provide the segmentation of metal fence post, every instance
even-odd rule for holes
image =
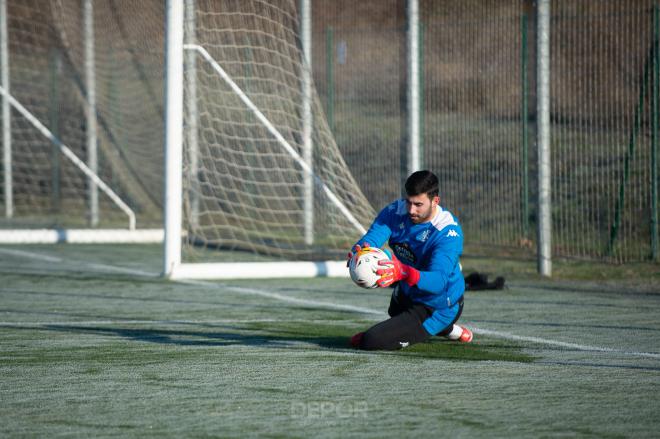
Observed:
[[[657,2],[654,6],[654,34],[653,55],[654,63],[652,105],[652,128],[651,175],[651,259],[655,261],[658,259],[658,176],[657,161],[658,139],[658,123],[659,109],[658,107],[660,79],[660,66],[658,42],[660,37],[660,28],[659,8]]]
[[[537,132],[539,187],[538,203],[539,207],[538,236],[538,270],[541,275],[549,277],[552,273],[552,249],[551,244],[552,234],[551,189],[550,118],[550,0],[538,0],[537,5]]]

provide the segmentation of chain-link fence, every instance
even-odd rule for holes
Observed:
[[[658,86],[660,72],[657,42],[660,21],[655,0],[552,0],[550,46],[553,250],[556,255],[597,258],[618,262],[658,258],[657,210]],[[419,0],[421,24],[420,32],[423,166],[434,170],[440,178],[442,204],[460,217],[471,249],[485,245],[535,247],[537,211],[535,4],[526,0]],[[400,195],[407,170],[407,87],[406,0],[312,1],[314,81],[329,127],[358,184],[376,210]],[[148,214],[142,224],[160,219],[162,159],[162,3],[96,2],[97,50],[96,55],[100,173],[137,211]],[[80,2],[8,2],[11,91],[80,155],[84,156],[84,84]],[[16,116],[13,126],[15,146],[13,172],[16,212],[25,214],[44,211],[53,225],[65,225],[74,210],[83,211],[88,182],[57,155],[52,145]],[[222,3],[200,3],[223,10]],[[297,3],[282,1],[293,11]],[[291,13],[293,31],[297,18]]]
[[[657,258],[657,190],[656,137],[657,127],[657,48],[654,43],[659,25],[653,1],[584,0],[580,2],[557,0],[551,2],[551,127],[553,251],[556,255],[595,258],[621,262]],[[486,245],[536,247],[537,158],[535,141],[536,97],[535,5],[530,1],[425,1],[420,1],[422,71],[423,165],[440,176],[442,204],[457,214],[465,229],[467,242],[473,246]],[[364,191],[376,210],[400,195],[401,184],[406,175],[406,46],[405,1],[363,2],[359,7],[343,1],[329,3],[318,1],[314,3],[315,24],[314,69],[316,85],[339,146]]]

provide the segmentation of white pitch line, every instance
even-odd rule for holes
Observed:
[[[231,291],[256,295],[299,305],[311,306],[339,310],[386,316],[387,314],[381,311],[350,305],[304,299],[302,299],[257,289],[195,280],[176,280],[172,282],[191,285],[203,286],[209,288],[222,288]],[[79,261],[70,261],[89,267],[104,270],[153,278],[159,276],[159,273],[148,272],[125,267]],[[51,262],[65,262],[65,260],[35,253],[22,251],[6,249],[6,252],[18,256]],[[5,249],[0,249],[0,252],[5,251]]]
[[[159,273],[150,272],[123,267],[114,266],[105,264],[91,263],[86,263],[84,264],[92,268],[98,268],[104,270],[116,272],[124,274],[129,274],[153,278],[161,277]]]
[[[382,311],[350,305],[304,299],[302,299],[257,289],[195,280],[179,280],[174,282],[182,284],[202,286],[208,288],[220,288],[240,293],[256,295],[295,304],[370,314],[384,317],[388,315]],[[630,356],[660,359],[660,354],[648,352],[625,351],[611,348],[584,345],[537,337],[524,336],[481,328],[470,325],[476,333],[500,338],[513,341],[523,341],[538,344],[568,348],[583,351],[611,353]],[[150,277],[158,276],[158,274],[116,266],[81,262],[81,264],[92,267],[108,269],[119,272]],[[9,254],[53,262],[64,262],[63,259],[18,250],[0,249],[0,253],[3,252]]]
[[[385,312],[368,308],[345,304],[338,304],[330,302],[318,301],[306,299],[302,299],[293,297],[251,288],[239,287],[228,287],[232,290],[241,293],[245,293],[257,295],[274,299],[302,305],[315,306],[339,310],[355,312],[367,314],[372,314],[384,317],[388,315]]]
[[[159,277],[160,273],[149,272],[130,268],[104,264],[81,261],[68,260],[77,267],[82,266],[109,271],[140,276],[155,278]],[[32,252],[10,249],[0,248],[0,254],[4,254],[38,260],[47,262],[60,263],[65,263],[68,261],[63,258],[57,257]]]
[[[537,344],[541,344],[561,347],[583,351],[602,352],[614,353],[633,356],[656,358],[660,359],[660,354],[647,352],[625,351],[612,348],[600,347],[553,340],[536,337],[526,336],[522,336],[505,332],[495,331],[481,328],[470,325],[474,333],[492,336],[514,341],[523,341]]]
[[[297,298],[280,294],[257,289],[209,282],[192,280],[179,280],[174,282],[192,285],[196,285],[213,288],[221,288],[240,293],[245,293],[287,302],[295,304],[326,308],[346,311],[357,312],[367,314],[373,314],[381,316],[386,316],[387,314],[381,311],[351,305]]]
[[[56,257],[40,254],[18,250],[0,248],[0,253],[5,254],[12,256],[16,256],[39,260],[47,262],[63,262],[63,258]]]
[[[57,321],[16,322],[0,321],[0,326],[9,327],[57,326],[83,326],[106,325],[119,325],[123,324],[146,325],[154,324],[159,325],[167,324],[172,325],[203,325],[201,324],[211,325],[243,323],[267,323],[280,322],[282,319],[223,319],[201,320],[142,320],[120,319],[113,319],[111,320]],[[320,322],[318,319],[302,319],[293,321],[305,323]]]

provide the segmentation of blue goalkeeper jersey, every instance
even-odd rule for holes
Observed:
[[[420,271],[420,279],[416,285],[410,286],[405,282],[399,282],[401,291],[414,301],[422,303],[438,311],[422,324],[430,334],[435,335],[446,326],[446,318],[441,316],[439,312],[455,305],[463,296],[465,288],[464,279],[458,262],[463,249],[463,236],[461,227],[453,215],[439,206],[437,212],[430,221],[416,225],[410,220],[405,199],[400,199],[385,207],[376,218],[363,238],[359,240],[358,245],[367,242],[370,246],[381,247],[387,241],[394,254],[403,263],[411,266]]]

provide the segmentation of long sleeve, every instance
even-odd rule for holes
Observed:
[[[437,294],[444,291],[453,274],[457,271],[457,267],[463,246],[463,237],[458,228],[454,226],[446,226],[440,233],[440,237],[435,244],[428,264],[424,271],[420,271],[420,279],[416,286],[421,290]]]
[[[392,207],[396,203],[393,203],[381,210],[381,211],[373,222],[365,235],[364,235],[355,243],[361,245],[366,242],[373,247],[382,247],[389,238],[392,232],[390,224],[391,224],[392,213],[394,209]]]

